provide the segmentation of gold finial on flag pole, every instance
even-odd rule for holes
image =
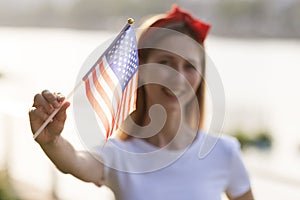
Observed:
[[[133,18],[129,18],[128,21],[128,22],[131,26],[134,22],[134,19]]]

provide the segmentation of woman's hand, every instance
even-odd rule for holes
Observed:
[[[35,133],[54,110],[62,106],[59,111],[52,120],[45,128],[36,139],[36,140],[40,145],[47,144],[54,142],[60,135],[63,129],[66,118],[66,109],[69,107],[70,103],[66,101],[64,96],[59,93],[52,93],[45,89],[42,93],[35,95],[33,105],[29,112],[30,123],[32,132]]]

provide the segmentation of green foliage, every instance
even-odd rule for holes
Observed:
[[[9,178],[7,172],[8,171],[2,170],[4,171],[0,171],[0,200],[20,200],[15,193],[10,183]]]
[[[244,149],[247,147],[253,146],[260,149],[270,149],[272,146],[272,139],[273,141],[271,134],[267,131],[264,130],[251,133],[246,132],[242,130],[239,129],[234,131],[229,135],[231,135],[237,138],[241,145],[241,148]]]

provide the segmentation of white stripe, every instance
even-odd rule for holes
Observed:
[[[134,99],[135,83],[135,76],[133,77],[132,78],[129,83],[129,84],[133,85],[131,87],[131,91],[129,91],[129,93],[127,95],[129,106],[126,110],[126,115],[129,115],[133,110]]]
[[[131,85],[129,84],[132,84],[132,87],[131,94],[129,90],[126,95],[126,102],[125,102],[124,102],[125,97],[125,92],[124,95],[124,99],[122,101],[120,113],[119,118],[117,119],[119,127],[121,125],[124,120],[133,110],[132,104],[133,106],[134,104],[134,99],[131,100],[131,103],[129,109],[128,106],[129,98],[133,98],[134,92],[135,92],[137,83],[136,82],[137,76],[134,76],[128,83],[127,87]],[[123,110],[124,104],[125,103],[126,106],[125,110],[124,108]],[[123,112],[125,118],[122,118]]]
[[[98,80],[100,84],[103,88],[106,93],[107,93],[108,97],[111,97],[113,94],[110,88],[103,77],[101,76],[100,71],[100,67],[98,67],[100,66],[96,67],[96,73]]]
[[[96,74],[98,78],[99,83],[103,89],[104,91],[107,95],[109,99],[112,104],[114,114],[115,113],[116,113],[117,108],[116,104],[117,106],[117,99],[113,94],[112,90],[111,89],[104,78],[101,75],[100,68],[98,67],[100,66],[96,67]]]
[[[137,88],[137,76],[138,78],[137,74],[135,74],[132,80],[133,81],[132,90],[131,97],[130,95],[131,101],[129,113],[130,113],[134,110],[132,109],[135,108],[135,104],[136,102],[134,96],[135,98],[134,94],[135,95]]]
[[[131,92],[130,88],[131,82],[132,81],[131,79],[129,83],[128,81],[127,88],[127,93],[124,95],[126,95],[126,99],[125,106],[126,106],[124,110],[124,116],[123,120],[125,119],[128,114],[128,112],[129,108],[128,108],[130,97],[130,92]]]
[[[115,87],[115,91],[112,91],[109,89],[107,90],[110,90],[111,92],[108,96],[112,99],[112,103],[115,113],[116,113],[118,107],[119,101],[117,100],[121,100],[122,96],[122,89],[119,83],[119,81],[117,77],[110,67],[105,57],[103,59],[103,64],[109,77],[110,77],[114,84],[116,88]],[[110,88],[109,87],[106,82],[106,84],[107,88]]]
[[[108,122],[111,122],[112,116],[111,112],[110,112],[109,108],[101,96],[97,91],[94,85],[92,76],[90,77],[89,77],[91,92],[94,97],[98,103],[100,107],[104,112],[106,116],[106,117],[108,120]]]
[[[94,111],[95,117],[96,115],[96,120],[100,129],[101,133],[103,133],[103,134],[106,138],[106,132],[107,132],[104,125],[101,120],[96,113],[96,109],[95,111],[92,105],[91,106]],[[90,81],[92,81],[92,72],[88,77],[90,88],[91,90],[90,91],[92,96],[93,96],[91,84],[94,84]]]
[[[118,123],[119,128],[120,127],[123,121],[122,116],[124,111],[123,107],[124,103],[124,98],[122,98],[122,100],[120,104],[120,108],[119,112],[118,119],[116,119]]]
[[[97,114],[96,116],[96,120],[100,129],[100,131],[104,136],[105,137],[106,137],[106,133],[107,131],[104,126],[101,120],[98,116]]]
[[[115,89],[117,90],[120,97],[121,97],[122,93],[122,89],[119,83],[119,80],[115,74],[110,67],[105,67],[105,69],[106,69],[109,76],[115,84],[117,88]],[[105,66],[109,66],[109,65],[105,57],[103,59],[103,65]]]

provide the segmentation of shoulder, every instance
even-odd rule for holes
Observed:
[[[229,149],[236,148],[240,148],[240,144],[238,140],[235,137],[221,133],[216,134],[212,134],[202,133],[206,141],[207,139],[208,143],[210,141],[216,141],[216,146],[217,144],[220,148]]]
[[[236,149],[240,149],[240,144],[238,140],[234,137],[227,135],[223,135],[219,138],[218,142],[221,147],[229,151],[235,150]]]
[[[231,136],[223,134],[213,134],[201,133],[200,146],[203,156],[208,154],[219,155],[227,157],[231,157],[236,153],[240,151],[240,145],[239,141],[235,138]]]

